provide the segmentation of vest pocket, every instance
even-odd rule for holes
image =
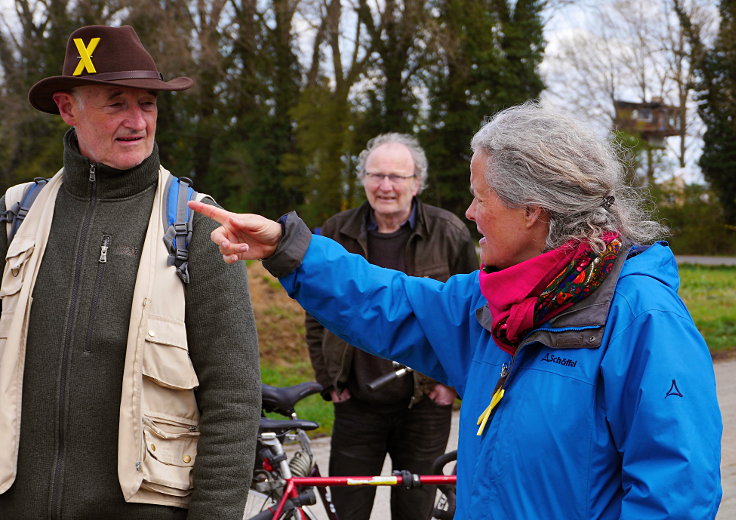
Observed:
[[[10,244],[6,255],[6,259],[4,275],[2,281],[2,288],[0,291],[0,298],[15,294],[22,288],[25,271],[24,267],[34,251],[35,243],[31,237],[16,236],[12,243]]]
[[[143,477],[142,487],[150,490],[169,495],[178,496],[186,496],[191,493],[193,487],[192,476],[192,468],[196,459],[197,443],[199,432],[195,423],[167,417],[156,417],[148,415],[143,417],[143,429],[145,448],[145,455],[142,463]]]
[[[183,321],[153,315],[148,317],[142,359],[142,392],[141,396],[144,452],[142,464],[143,477],[142,488],[167,495],[181,497],[190,495],[192,487],[192,469],[195,462],[199,435],[198,426],[199,415],[193,389],[199,384],[193,365],[189,357],[185,325]]]
[[[186,334],[186,328],[184,322],[175,322],[162,317],[149,316],[145,340],[145,348],[142,371],[144,375],[163,387],[177,390],[182,389],[192,389],[197,387],[199,383],[189,355]]]

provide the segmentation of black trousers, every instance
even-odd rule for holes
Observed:
[[[363,475],[379,475],[387,453],[391,457],[392,470],[405,470],[419,474],[430,474],[433,461],[445,451],[451,424],[452,405],[439,406],[426,397],[411,407],[384,407],[352,398],[345,402],[335,404],[335,418],[331,443],[329,470],[330,476]],[[435,485],[407,490],[396,487],[391,488],[391,511],[393,520],[426,520],[432,508],[436,490]],[[360,487],[331,487],[332,498],[340,520],[369,520],[375,494],[375,486]]]

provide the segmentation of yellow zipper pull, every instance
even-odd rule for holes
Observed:
[[[477,436],[481,436],[489,418],[492,412],[496,405],[500,402],[506,392],[502,386],[494,393],[490,402],[488,406],[484,411],[479,417],[477,421],[479,428],[477,432]]]

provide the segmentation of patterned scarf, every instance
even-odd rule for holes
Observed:
[[[618,233],[607,233],[602,237],[607,246],[602,254],[595,253],[588,244],[572,240],[558,248],[508,268],[490,273],[485,266],[479,276],[481,292],[486,298],[492,317],[492,336],[501,349],[513,355],[517,346],[531,330],[543,324],[595,291],[611,271],[622,245]]]

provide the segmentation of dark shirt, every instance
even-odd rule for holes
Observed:
[[[357,350],[354,355],[348,387],[352,396],[367,402],[385,404],[395,403],[399,406],[405,407],[413,392],[413,379],[408,376],[403,376],[375,390],[369,389],[367,385],[382,376],[396,370],[391,361]],[[367,221],[368,261],[379,266],[402,271],[406,271],[406,246],[416,221],[416,209],[414,205],[409,217],[396,231],[389,233],[380,233],[372,212],[368,212]]]

